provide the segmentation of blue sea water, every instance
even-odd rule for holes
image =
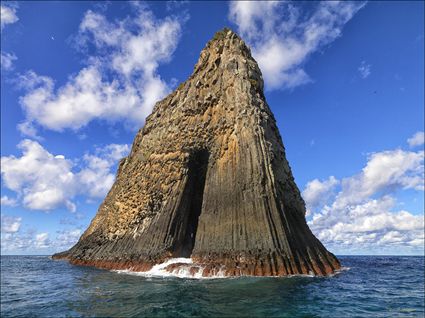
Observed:
[[[341,263],[350,269],[331,277],[254,278],[250,277],[218,279],[187,279],[167,277],[143,277],[85,267],[73,266],[64,261],[53,261],[47,256],[1,256],[1,317],[424,317],[424,257],[370,256],[340,256]]]

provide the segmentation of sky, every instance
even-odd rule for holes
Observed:
[[[1,254],[49,254],[67,249],[73,245],[87,227],[114,181],[118,161],[129,153],[134,136],[155,104],[190,76],[200,52],[216,31],[228,26],[238,33],[248,44],[263,73],[266,99],[276,118],[295,180],[306,203],[308,225],[329,250],[338,255],[424,255],[424,3],[404,1],[376,2],[175,2],[15,2],[1,1]]]

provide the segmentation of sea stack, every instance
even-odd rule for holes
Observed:
[[[264,97],[262,74],[248,47],[238,35],[227,28],[216,33],[203,50],[191,76],[173,92],[155,105],[154,110],[136,136],[129,155],[120,161],[115,182],[88,228],[74,247],[52,257],[68,259],[72,264],[94,266],[107,269],[128,269],[136,271],[145,271],[172,258],[192,258],[192,264],[175,263],[167,267],[168,271],[178,271],[181,266],[189,266],[191,273],[208,277],[220,273],[228,276],[252,275],[259,276],[282,276],[298,274],[329,275],[340,268],[340,263],[310,231],[305,218],[305,206],[285,156],[285,150],[273,115]]]

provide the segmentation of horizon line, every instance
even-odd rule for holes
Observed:
[[[334,254],[338,257],[342,257],[359,256],[372,256],[381,257],[385,256],[396,257],[410,257],[408,256],[416,257],[420,256],[425,258],[425,254],[378,254]],[[51,256],[55,253],[51,254],[0,254],[0,256]]]

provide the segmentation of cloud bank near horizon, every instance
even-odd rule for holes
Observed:
[[[358,174],[339,180],[332,176],[322,181],[315,179],[307,183],[302,195],[306,202],[307,214],[311,218],[308,224],[317,237],[327,246],[340,254],[349,253],[361,253],[367,251],[374,251],[378,254],[388,253],[392,254],[402,251],[409,251],[414,254],[423,253],[424,242],[424,214],[416,215],[401,208],[395,196],[398,192],[409,191],[424,192],[424,150],[408,151],[400,149],[393,150],[377,152],[370,155],[364,168]],[[408,140],[409,145],[413,141],[418,133]]]

